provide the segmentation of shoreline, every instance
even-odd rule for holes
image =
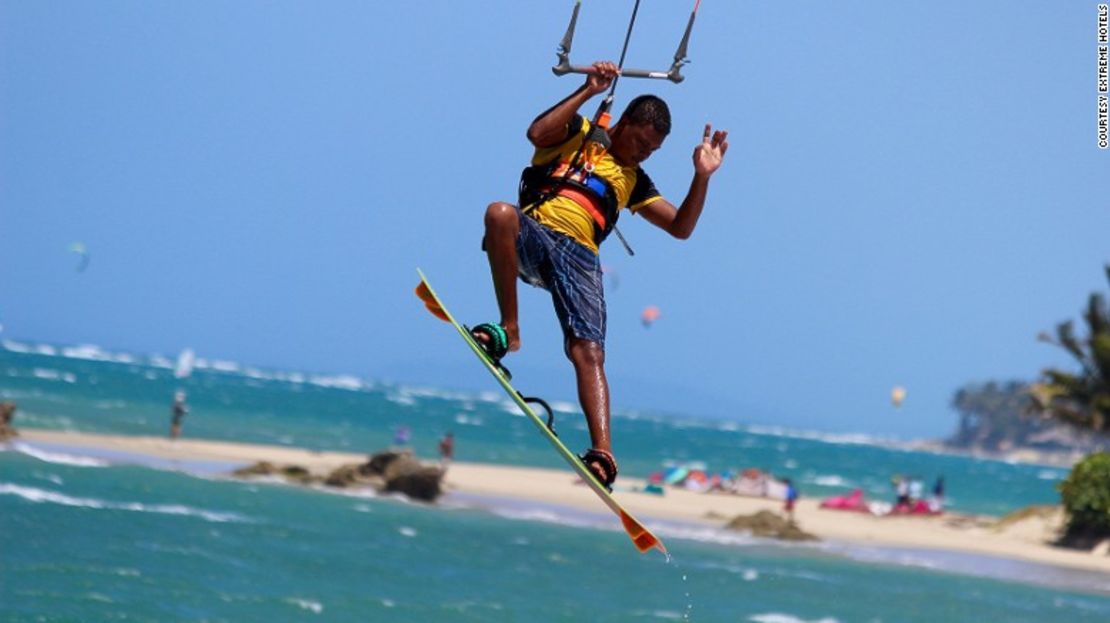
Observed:
[[[797,525],[829,544],[978,555],[1106,574],[1105,590],[1110,592],[1110,556],[1054,547],[1049,544],[1060,518],[1031,517],[999,528],[991,521],[955,514],[926,517],[878,517],[867,514],[819,509],[819,500],[802,498],[794,508]],[[10,442],[36,445],[50,452],[57,445],[61,451],[118,462],[134,462],[228,474],[230,468],[262,461],[303,466],[314,473],[325,474],[342,465],[365,462],[367,454],[309,450],[287,447],[205,440],[99,434],[39,429],[20,429],[20,435]],[[568,470],[474,463],[451,462],[443,482],[446,495],[537,503],[562,507],[581,513],[605,514],[595,495]],[[722,494],[705,494],[667,487],[665,496],[634,491],[644,485],[643,479],[625,478],[614,488],[618,500],[644,523],[671,522],[723,530],[726,522],[738,515],[750,515],[763,509],[781,513],[782,501]]]

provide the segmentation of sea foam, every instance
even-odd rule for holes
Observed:
[[[92,498],[83,498],[71,496],[52,491],[8,483],[0,483],[0,495],[13,495],[34,503],[48,503],[74,507],[102,510],[117,510],[197,517],[211,522],[222,523],[230,522],[241,523],[254,523],[251,519],[237,513],[205,510],[182,505],[166,504],[149,505],[137,502],[114,502]]]
[[[104,467],[109,465],[109,462],[91,458],[46,451],[20,442],[16,442],[11,445],[11,449],[45,462],[75,466],[84,467]]]
[[[749,617],[749,620],[758,623],[839,623],[838,619],[830,617],[810,621],[788,614],[773,612],[771,613],[759,614]]]

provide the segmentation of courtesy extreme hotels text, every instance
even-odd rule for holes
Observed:
[[[1110,50],[1110,5],[1104,3],[1097,6],[1098,15],[1097,36],[1097,89],[1099,94],[1097,100],[1097,140],[1099,149],[1108,149],[1108,133],[1110,133],[1110,102],[1107,95],[1110,90]]]

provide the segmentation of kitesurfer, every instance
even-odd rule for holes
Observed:
[[[170,439],[177,439],[180,435],[182,427],[183,421],[188,412],[188,408],[186,404],[186,395],[184,391],[179,390],[175,392],[174,399],[171,409],[171,424]]]
[[[575,369],[579,401],[586,416],[592,446],[581,459],[606,487],[615,480],[618,467],[611,448],[609,390],[604,369],[606,314],[598,246],[612,230],[620,210],[626,208],[676,238],[685,239],[691,235],[703,210],[710,177],[720,167],[728,146],[726,131],[714,131],[707,123],[701,141],[693,151],[694,174],[688,192],[678,208],[662,197],[640,165],[661,147],[671,128],[670,112],[664,100],[650,94],[633,98],[613,128],[595,127],[577,110],[593,96],[605,91],[620,73],[617,65],[603,60],[594,64],[583,85],[533,121],[526,134],[536,151],[522,179],[520,206],[498,201],[489,205],[485,213],[485,249],[488,255],[501,321],[475,326],[474,335],[495,361],[521,347],[516,278],[549,291],[564,334],[564,351]]]

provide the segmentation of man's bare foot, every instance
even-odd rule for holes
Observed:
[[[586,467],[590,470],[600,483],[611,489],[612,483],[616,480],[617,474],[617,465],[612,453],[606,450],[591,448],[581,457]]]
[[[506,343],[506,352],[515,352],[520,349],[521,341],[519,335],[519,326],[516,324],[499,324],[498,325],[504,331]],[[474,339],[489,352],[491,350],[492,338],[489,332],[482,325],[478,325],[471,330],[471,334]]]

